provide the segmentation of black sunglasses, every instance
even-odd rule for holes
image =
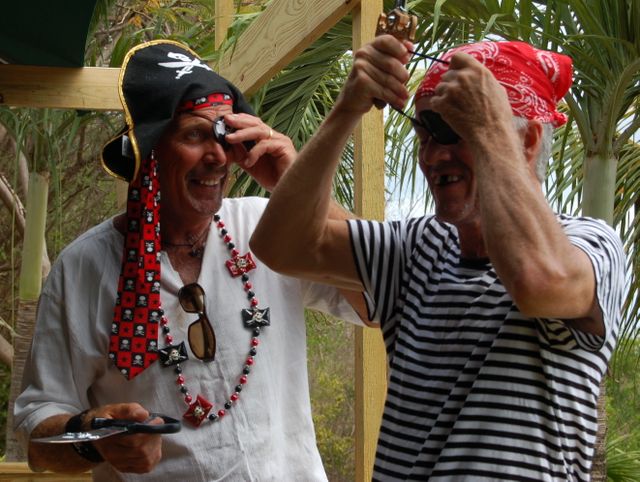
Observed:
[[[419,119],[416,119],[400,109],[393,107],[393,109],[410,120],[414,128],[420,128],[426,131],[433,139],[436,143],[443,145],[451,145],[455,144],[460,140],[460,136],[443,120],[439,113],[428,110],[423,110],[418,113]]]
[[[213,361],[215,357],[216,345],[216,340],[213,328],[206,314],[205,305],[205,294],[203,288],[197,283],[192,283],[182,287],[178,293],[178,299],[184,311],[188,313],[194,313],[198,314],[198,319],[189,325],[188,332],[188,340],[191,350],[196,357],[201,360],[207,362]]]
[[[226,135],[235,131],[233,127],[227,125],[224,121],[224,117],[217,117],[213,122],[213,134],[217,142],[222,146],[225,151],[228,151],[232,146],[226,141]],[[255,141],[244,141],[243,144],[248,153],[255,145]]]

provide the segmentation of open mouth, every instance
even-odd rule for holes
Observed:
[[[458,182],[462,179],[462,177],[457,175],[441,175],[435,177],[435,185],[440,186],[442,186]]]

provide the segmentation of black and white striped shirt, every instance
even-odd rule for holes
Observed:
[[[386,345],[389,369],[388,390],[376,457],[373,480],[539,481],[589,480],[596,430],[596,404],[600,382],[616,342],[622,300],[625,290],[625,261],[622,246],[616,233],[600,220],[557,216],[571,242],[587,253],[593,265],[597,286],[597,298],[603,311],[606,330],[605,339],[571,329],[558,319],[528,319],[519,312],[489,262],[462,260],[456,229],[431,217],[385,223],[356,220],[349,222],[356,263],[365,288],[370,319],[380,321]]]

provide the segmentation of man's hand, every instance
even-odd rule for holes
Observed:
[[[227,135],[225,140],[236,149],[236,158],[240,159],[237,164],[257,181],[260,185],[268,191],[272,191],[279,180],[296,158],[297,153],[290,138],[274,130],[264,123],[257,117],[246,114],[231,114],[225,116],[225,123],[237,130]],[[241,142],[245,141],[255,141],[255,145],[248,153]]]
[[[95,447],[105,460],[120,472],[143,473],[149,472],[158,464],[162,456],[161,448],[162,444],[161,434],[123,434],[109,437],[93,442]],[[87,421],[97,417],[131,420],[139,422],[143,422],[149,418],[149,412],[137,403],[124,403],[103,406],[88,412],[86,417]],[[162,419],[156,419],[148,423],[162,423]]]
[[[411,58],[412,43],[408,41],[401,41],[390,35],[381,35],[355,52],[353,66],[350,74],[336,103],[336,109],[361,114],[368,112],[374,103],[374,99],[378,99],[395,107],[402,108],[409,97],[409,92],[405,85],[411,76],[405,66]]]
[[[119,471],[124,472],[145,473],[151,471],[161,459],[161,436],[157,434],[125,434],[112,436],[92,443],[96,449],[104,459]],[[30,442],[29,447],[29,465],[34,470],[46,470],[65,473],[76,473],[90,470],[96,464],[83,458],[74,452],[70,444],[53,444]],[[149,412],[137,403],[122,403],[102,406],[88,411],[82,418],[82,430],[91,430],[90,421],[96,417],[124,419],[141,422],[145,421],[149,416]],[[57,435],[63,433],[66,425],[71,416],[67,414],[59,414],[47,418],[36,427],[30,435],[32,439]],[[162,423],[161,418],[148,423]]]
[[[431,110],[440,113],[445,121],[462,137],[473,142],[474,138],[483,138],[494,129],[488,126],[503,125],[510,129],[513,124],[512,119],[513,115],[506,91],[487,68],[473,57],[465,53],[459,52],[451,57],[448,71],[443,74],[440,82],[435,89],[435,95],[427,98],[427,107]]]

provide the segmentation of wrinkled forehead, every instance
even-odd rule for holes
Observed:
[[[189,122],[190,119],[199,118],[212,121],[219,117],[233,113],[233,109],[231,105],[225,104],[217,104],[219,105],[210,106],[196,110],[193,110],[177,113],[174,119],[174,124],[178,123]]]

